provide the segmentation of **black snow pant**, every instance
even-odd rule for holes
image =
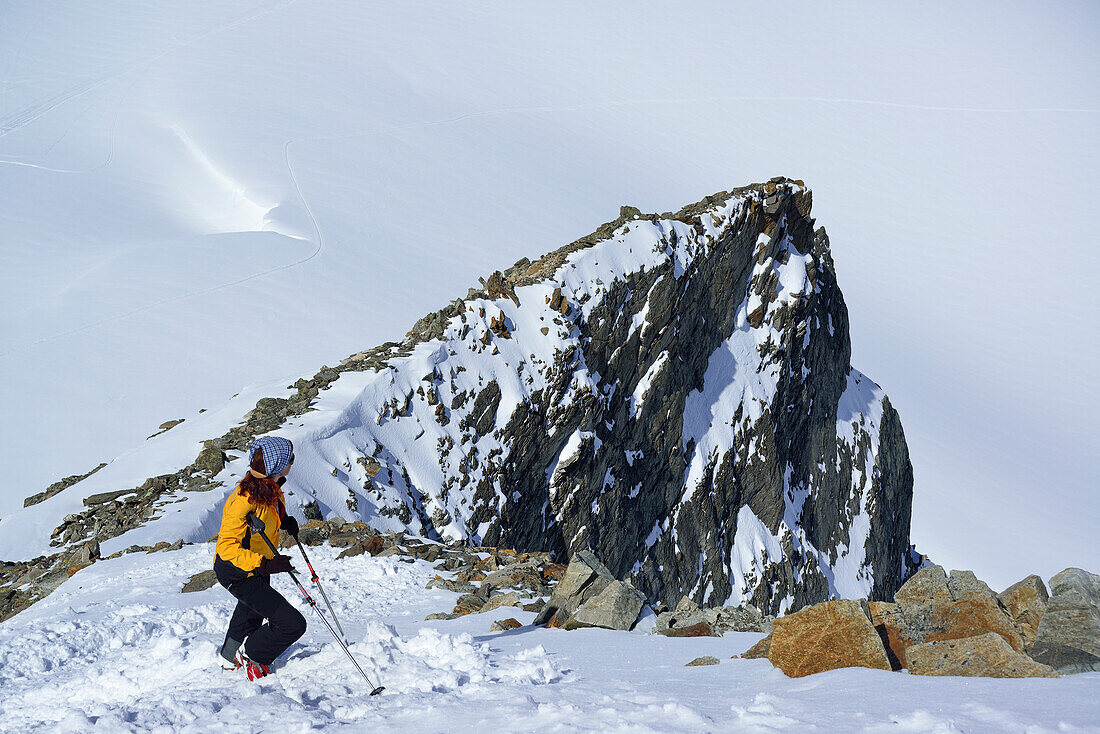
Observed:
[[[246,656],[258,663],[269,665],[306,631],[306,622],[303,615],[270,586],[269,576],[257,575],[231,584],[227,588],[238,601],[230,622],[221,654],[231,659],[244,641]]]

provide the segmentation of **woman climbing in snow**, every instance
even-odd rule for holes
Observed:
[[[280,528],[297,538],[299,522],[286,512],[281,488],[294,460],[292,443],[285,438],[266,436],[254,441],[249,449],[249,471],[226,500],[216,547],[214,570],[218,580],[237,600],[220,654],[223,668],[230,670],[245,667],[249,681],[266,676],[273,661],[306,632],[305,618],[270,585],[270,574],[293,571],[289,556],[277,554],[249,527],[248,519],[250,515],[261,520],[264,533],[277,548]]]

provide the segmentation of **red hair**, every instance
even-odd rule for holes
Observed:
[[[254,504],[277,508],[278,504],[277,494],[280,486],[273,480],[267,477],[257,477],[253,472],[263,475],[266,470],[264,462],[262,448],[256,448],[251,464],[252,471],[246,473],[240,484],[242,495]]]

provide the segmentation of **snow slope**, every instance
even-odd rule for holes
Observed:
[[[299,603],[310,627],[276,667],[275,675],[253,685],[240,673],[221,672],[214,657],[232,608],[230,595],[220,587],[183,596],[178,590],[191,574],[210,567],[214,546],[200,543],[174,552],[129,555],[99,562],[75,575],[50,597],[0,626],[0,732],[286,731],[561,732],[763,732],[792,731],[1026,733],[1100,731],[1100,674],[1019,680],[930,678],[866,669],[842,669],[803,679],[788,679],[765,660],[729,659],[761,638],[755,633],[730,633],[720,638],[678,638],[594,629],[567,632],[529,626],[534,613],[508,608],[447,621],[421,622],[425,614],[452,606],[457,593],[422,588],[433,572],[429,563],[363,556],[335,561],[336,549],[318,546],[310,552],[348,633],[357,659],[387,690],[373,698],[322,625]],[[513,615],[528,625],[505,633],[486,633],[491,621]],[[702,654],[720,658],[718,666],[683,667]],[[280,576],[273,583],[288,598],[295,598],[289,581]]]
[[[803,177],[815,190],[817,212],[828,221],[853,328],[853,361],[887,387],[904,422],[916,475],[913,538],[941,563],[970,568],[999,588],[1034,570],[1047,576],[1067,565],[1097,566],[1095,485],[1096,343],[1096,251],[1091,219],[1097,171],[1097,8],[1085,3],[1042,8],[1023,3],[933,4],[887,9],[801,3],[744,7],[706,3],[668,7],[574,3],[541,6],[228,0],[199,4],[117,1],[69,7],[12,0],[0,15],[0,334],[2,518],[51,482],[133,450],[166,419],[203,419],[245,385],[271,391],[356,351],[390,339],[492,270],[551,249],[609,219],[623,202],[662,212],[720,189],[781,174]]]

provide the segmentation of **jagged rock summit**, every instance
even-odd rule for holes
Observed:
[[[900,421],[879,387],[851,367],[847,312],[836,280],[827,236],[810,218],[811,193],[800,182],[778,179],[710,197],[670,215],[646,215],[629,208],[595,234],[530,263],[523,260],[442,311],[423,319],[410,333],[411,351],[373,374],[344,413],[356,426],[311,444],[338,472],[334,479],[356,509],[364,505],[417,531],[484,544],[558,552],[591,549],[617,577],[627,576],[650,598],[673,604],[686,593],[702,604],[751,602],[772,614],[834,596],[889,598],[908,574],[912,476]]]
[[[714,195],[674,213],[647,215],[629,207],[594,233],[531,262],[525,259],[483,281],[482,287],[419,321],[402,342],[383,344],[295,384],[292,397],[263,399],[241,425],[208,443],[193,465],[146,483],[132,499],[94,506],[55,529],[57,543],[78,543],[91,532],[116,536],[148,518],[163,495],[227,484],[244,469],[241,452],[256,435],[274,431],[295,441],[301,488],[292,499],[322,516],[361,520],[376,528],[530,551],[553,551],[560,560],[586,549],[653,602],[672,607],[684,596],[709,606],[752,604],[768,614],[782,613],[833,597],[889,599],[914,568],[909,536],[913,477],[900,420],[879,386],[851,367],[847,311],[837,283],[826,233],[810,218],[811,192],[799,181],[781,178]],[[125,510],[118,517],[102,515],[113,505]]]

